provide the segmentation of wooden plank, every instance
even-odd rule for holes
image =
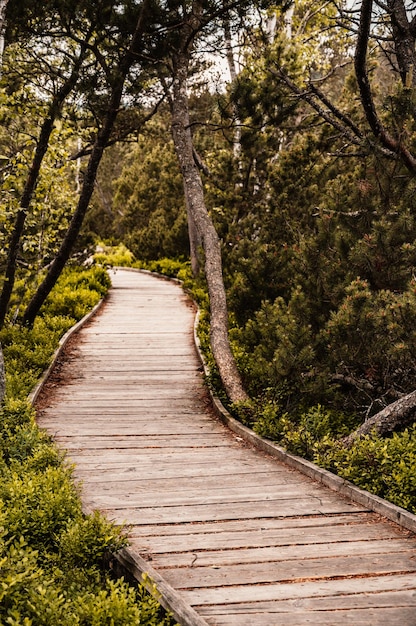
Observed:
[[[262,613],[270,616],[289,617],[291,613],[298,615],[306,611],[329,611],[333,612],[344,609],[360,609],[364,608],[373,609],[385,609],[393,607],[416,607],[416,597],[415,588],[396,591],[385,591],[369,593],[356,593],[333,596],[329,595],[271,601],[263,601],[248,603],[222,604],[207,606],[201,611],[206,616],[219,616],[231,613],[244,619],[244,616],[251,617]],[[315,613],[317,620],[320,613]]]
[[[342,533],[339,526],[310,528],[300,535],[292,528],[260,531],[254,530],[244,530],[242,526],[238,531],[195,533],[191,525],[187,525],[187,533],[183,535],[184,528],[173,525],[163,531],[156,527],[140,526],[130,526],[129,535],[131,544],[143,553],[160,554],[166,555],[170,553],[192,553],[192,561],[196,551],[200,551],[205,559],[204,551],[241,549],[252,545],[251,549],[271,546],[275,549],[290,547],[292,552],[297,548],[302,550],[312,545],[316,549],[327,551],[332,544],[342,544],[346,550],[352,542],[356,541],[362,551],[366,550],[366,541],[377,540],[397,539],[393,530],[376,525],[368,527],[349,525],[342,528]]]
[[[332,579],[301,580],[292,582],[281,582],[264,585],[231,585],[214,588],[196,588],[182,591],[181,595],[193,606],[204,613],[203,607],[224,604],[237,604],[246,605],[253,602],[272,602],[286,600],[296,601],[320,597],[332,597],[334,604],[334,609],[339,598],[349,594],[371,594],[389,591],[399,591],[408,590],[416,593],[416,577],[414,573],[399,573],[395,575],[388,574],[381,576],[360,576],[347,578],[340,576],[338,571],[338,575]]]
[[[289,546],[277,546],[261,548],[222,549],[216,548],[212,550],[199,550],[171,553],[163,553],[153,557],[153,565],[162,568],[167,567],[171,568],[208,567],[248,564],[271,563],[277,564],[283,561],[287,562],[295,560],[312,559],[320,557],[329,558],[343,556],[368,556],[384,554],[407,553],[408,558],[414,558],[415,543],[410,543],[406,540],[395,540],[391,538],[384,540],[368,540],[341,542],[314,543]],[[158,546],[158,539],[153,539],[154,545]],[[151,555],[155,555],[154,550]]]
[[[212,474],[212,462],[208,461],[203,462],[195,459],[185,465],[181,462],[172,464],[167,462],[163,464],[159,463],[157,468],[153,468],[150,461],[146,467],[141,461],[139,465],[133,461],[125,462],[123,455],[119,455],[114,451],[112,458],[107,461],[103,461],[101,457],[101,453],[97,456],[88,456],[72,458],[72,461],[77,461],[77,465],[75,468],[75,475],[82,480],[88,479],[90,483],[101,482],[106,479],[108,482],[122,480],[125,478],[133,480],[148,476],[149,471],[151,470],[152,479],[177,480],[199,478],[209,478],[213,476],[220,480],[222,475]],[[240,470],[240,475],[246,476],[250,475],[252,466],[245,466],[246,474]],[[232,464],[225,464],[223,469],[226,473],[227,467],[231,473],[233,469]]]
[[[322,558],[315,558],[265,563],[261,562],[255,565],[243,563],[236,565],[231,565],[199,567],[195,565],[191,567],[173,569],[160,567],[158,569],[170,584],[178,589],[188,589],[243,585],[294,581],[298,579],[328,579],[338,576],[341,571],[344,577],[373,575],[399,573],[416,573],[416,564],[413,553],[405,552],[392,552],[388,554],[365,554],[349,556]]]
[[[76,435],[71,437],[67,435],[59,436],[55,437],[56,442],[68,451],[80,449],[79,448],[91,450],[112,449],[116,448],[120,449],[139,448],[170,448],[172,444],[172,440],[170,436],[157,434],[153,435],[134,434],[129,436],[110,434],[112,435],[88,436]],[[182,434],[176,442],[176,448],[209,447],[229,447],[229,443],[225,441],[221,433],[213,432],[209,432],[204,435],[204,442],[200,442],[196,443],[194,434]]]
[[[286,517],[291,517],[295,515],[312,514],[344,513],[350,511],[356,512],[360,510],[358,506],[340,501],[336,498],[325,498],[318,504],[313,499],[306,497],[300,498],[265,502],[261,503],[261,509],[255,507],[247,509],[246,503],[234,503],[218,504],[214,506],[206,505],[191,505],[159,507],[155,506],[146,508],[126,507],[130,510],[107,507],[102,508],[111,519],[118,519],[124,524],[128,513],[129,524],[138,525],[136,524],[176,523],[241,519],[258,519],[277,516]],[[94,499],[85,499],[86,503],[95,504]]]
[[[216,487],[222,491],[235,487],[235,478],[248,481],[246,487],[269,487],[279,485],[286,488],[290,485],[298,485],[294,476],[288,477],[280,472],[270,474],[266,472],[258,473],[239,474],[235,477],[219,472],[213,475],[211,471],[207,475],[199,476],[182,476],[180,467],[179,474],[169,477],[158,478],[145,476],[137,477],[124,476],[124,479],[119,476],[102,477],[98,476],[94,483],[98,490],[102,482],[102,489],[111,490],[117,493],[126,488],[126,483],[130,484],[132,493],[145,487],[148,492],[164,493],[180,492],[186,495],[200,493],[205,490],[209,490]]]
[[[115,420],[122,416],[129,420],[141,415],[157,416],[161,419],[182,416],[194,417],[196,421],[200,415],[201,407],[193,406],[190,407],[180,406],[176,412],[174,407],[161,406],[159,402],[143,402],[140,407],[136,406],[124,407],[120,406],[116,407],[102,406],[98,407],[92,406],[77,406],[75,405],[71,408],[68,407],[66,411],[61,408],[53,407],[53,415],[49,414],[44,410],[39,419],[46,423],[46,419],[51,421],[55,418],[59,418],[59,423],[62,424],[69,419],[74,419],[78,416],[83,417],[93,416],[98,419],[106,419],[106,416],[113,416]],[[46,403],[46,410],[52,406],[50,402]]]
[[[253,613],[244,616],[236,615],[216,615],[213,624],[217,626],[269,626],[276,624],[283,624],[287,626],[296,626],[309,624],[323,626],[401,626],[405,625],[410,626],[415,626],[415,606],[406,606],[358,609],[352,606],[345,610],[330,608],[326,610],[310,611],[295,610],[291,613]]]
[[[99,459],[103,462],[114,462],[118,461],[138,467],[146,467],[150,470],[157,462],[159,468],[163,467],[173,467],[175,464],[180,466],[181,471],[186,469],[183,465],[193,463],[200,465],[210,466],[212,472],[213,463],[221,461],[225,450],[216,446],[211,447],[208,454],[201,455],[197,445],[187,448],[164,448],[163,453],[164,458],[159,461],[162,452],[156,448],[149,448],[145,449],[140,448],[123,450],[118,448],[106,449],[102,451],[80,449],[76,451],[71,451],[70,458],[74,460],[81,456],[87,462],[88,458],[94,463]],[[227,454],[229,458],[224,463],[224,467],[232,471],[235,462],[239,460],[239,451],[234,450],[227,447]],[[247,462],[246,467],[256,467],[253,463],[250,466]],[[206,445],[201,448],[205,450]],[[154,468],[156,472],[158,468]]]
[[[380,528],[392,533],[396,537],[409,536],[408,530],[398,534],[396,526],[369,512],[349,512],[344,514],[299,516],[267,518],[262,520],[248,519],[230,520],[193,524],[157,526],[147,525],[141,525],[144,535],[157,533],[161,536],[168,535],[178,535],[192,533],[198,534],[225,533],[256,532],[274,531],[278,533],[292,532],[304,540],[312,529],[313,533],[318,529],[324,532],[329,528],[339,529],[340,533],[351,527],[356,526],[359,533],[359,528],[367,526]],[[411,538],[415,536],[410,533]]]
[[[140,438],[170,436],[170,447],[183,446],[183,442],[188,441],[190,447],[195,443],[201,443],[201,437],[205,442],[212,440],[213,444],[223,447],[231,448],[230,440],[225,439],[221,430],[208,422],[195,425],[191,420],[178,420],[174,422],[170,420],[162,419],[150,422],[142,416],[133,417],[129,420],[125,420],[120,424],[119,420],[110,418],[104,419],[69,419],[66,425],[65,434],[61,435],[63,445],[68,439],[68,444],[77,442],[82,446],[86,441],[91,440],[94,448],[95,442],[108,443],[130,437],[134,441],[140,442]],[[45,420],[44,424],[51,430],[61,427],[63,423],[56,420]],[[97,430],[101,435],[96,435]],[[188,428],[187,434],[183,434]]]
[[[245,486],[229,485],[224,487],[218,483],[215,488],[203,489],[190,485],[184,488],[173,488],[169,485],[156,490],[148,489],[146,484],[142,482],[135,484],[135,489],[124,482],[118,484],[118,489],[114,491],[104,490],[96,483],[90,488],[84,484],[83,494],[94,496],[94,501],[99,507],[112,508],[133,508],[154,506],[156,504],[160,507],[164,506],[168,507],[182,505],[186,506],[196,504],[211,505],[212,506],[245,503],[248,517],[250,513],[249,508],[254,508],[253,514],[260,518],[263,510],[263,503],[271,504],[280,508],[286,505],[288,501],[303,500],[311,505],[320,506],[322,502],[322,495],[319,488],[310,488],[307,497],[303,486],[296,483],[273,485],[258,485],[256,489],[248,490]]]

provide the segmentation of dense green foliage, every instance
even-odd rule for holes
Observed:
[[[89,270],[73,268],[67,269],[31,330],[14,325],[6,325],[0,333],[5,356],[7,392],[5,403],[1,411],[0,465],[0,620],[2,624],[33,626],[53,626],[58,623],[64,626],[168,625],[173,623],[161,610],[158,602],[148,595],[143,588],[136,589],[119,580],[113,580],[106,569],[109,555],[126,544],[126,538],[119,529],[98,514],[86,516],[82,513],[78,491],[72,478],[72,470],[48,436],[36,426],[34,411],[26,398],[42,372],[49,364],[61,335],[97,303],[107,290],[110,282],[106,271],[98,266]]]

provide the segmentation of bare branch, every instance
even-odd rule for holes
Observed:
[[[367,57],[368,43],[370,34],[373,0],[363,0],[361,7],[360,18],[360,23],[357,40],[354,62],[356,76],[360,92],[362,105],[369,125],[374,135],[382,144],[385,148],[398,155],[411,173],[416,175],[416,159],[405,146],[401,142],[390,135],[384,127],[377,113],[373,98],[367,71]]]

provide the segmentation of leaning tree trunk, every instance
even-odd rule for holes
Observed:
[[[9,304],[15,281],[17,257],[27,215],[38,180],[42,163],[48,148],[51,134],[56,120],[66,99],[74,88],[78,80],[81,68],[86,51],[86,46],[83,46],[71,74],[58,91],[50,104],[48,114],[43,122],[30,169],[28,174],[8,246],[8,252],[6,262],[6,266],[2,290],[0,296],[0,328],[2,328],[8,310]]]
[[[222,273],[222,265],[220,241],[217,233],[206,207],[202,183],[200,175],[194,159],[192,138],[191,134],[187,90],[187,80],[189,57],[189,51],[174,53],[173,66],[173,91],[171,101],[172,125],[172,132],[174,144],[183,178],[188,208],[201,240],[205,257],[205,273],[208,286],[210,302],[210,310],[211,344],[214,357],[225,389],[229,398],[233,403],[246,400],[248,397],[244,389],[230,346],[228,334],[228,314],[225,290]]]
[[[355,440],[359,438],[374,432],[378,435],[383,436],[387,435],[396,430],[404,427],[412,423],[416,417],[416,390],[392,403],[367,420],[351,434],[343,439],[343,443],[348,447],[352,445]]]
[[[114,80],[109,104],[103,125],[97,135],[89,160],[77,206],[59,250],[46,276],[31,300],[23,316],[23,323],[29,326],[33,325],[34,321],[47,297],[55,285],[69,258],[82,226],[94,188],[97,172],[104,150],[107,145],[118,114],[123,93],[125,80],[131,67],[136,60],[138,52],[141,47],[143,34],[146,24],[145,18],[149,4],[149,0],[144,0],[134,34],[127,52],[120,62],[117,75]]]
[[[188,198],[188,191],[184,183],[184,192],[187,216],[188,232],[191,266],[193,276],[196,277],[199,275],[201,268],[201,258],[200,250],[202,243],[198,230],[195,223]]]
[[[4,402],[5,394],[5,369],[3,353],[2,348],[0,343],[0,409]]]
[[[416,415],[416,390],[390,404],[367,420],[353,432],[342,440],[347,447],[351,446],[355,440],[370,434],[374,433],[381,436],[387,435],[414,422]]]

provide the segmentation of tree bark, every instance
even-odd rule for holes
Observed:
[[[200,250],[202,243],[200,236],[193,217],[190,203],[188,199],[188,191],[184,182],[184,192],[187,215],[188,232],[192,273],[194,277],[198,276],[201,270],[201,257]]]
[[[222,273],[221,247],[218,235],[206,207],[202,182],[193,154],[193,143],[191,134],[187,90],[187,80],[193,33],[197,32],[198,21],[201,11],[199,2],[194,2],[188,22],[183,29],[181,40],[186,43],[183,49],[177,50],[172,54],[173,66],[173,84],[171,101],[172,131],[175,148],[183,178],[188,208],[199,234],[205,255],[205,270],[210,302],[210,326],[212,351],[226,392],[232,403],[248,400],[230,346],[228,334],[228,314],[225,290]]]
[[[229,15],[225,15],[223,19],[224,37],[227,61],[231,82],[235,82],[238,74],[237,69],[237,65],[234,56],[232,41],[232,35]],[[233,154],[235,159],[239,160],[239,170],[241,170],[241,164],[240,160],[241,154],[241,122],[238,116],[237,106],[233,105],[232,109],[233,113],[234,123],[235,131],[234,129]]]
[[[343,443],[349,448],[354,441],[363,436],[368,435],[374,432],[378,435],[383,436],[387,435],[397,429],[405,427],[414,421],[416,416],[416,390],[394,402],[367,420],[351,434],[343,439]]]
[[[0,78],[2,74],[3,55],[5,44],[6,17],[6,11],[8,0],[0,0]]]
[[[396,57],[402,82],[405,87],[409,89],[416,86],[416,54],[415,50],[416,30],[414,26],[408,19],[405,5],[403,0],[387,0],[387,6],[391,21]]]
[[[4,402],[5,396],[5,369],[3,353],[2,348],[0,343],[0,409]]]
[[[49,140],[56,120],[66,99],[77,83],[86,51],[86,47],[82,47],[71,74],[55,95],[49,107],[48,115],[43,121],[32,162],[22,195],[19,208],[9,242],[5,273],[2,290],[0,297],[0,329],[4,323],[15,281],[17,257],[27,215],[38,180],[41,166],[49,145]]]
[[[31,327],[42,306],[61,274],[69,258],[80,231],[93,192],[97,172],[104,150],[107,145],[117,117],[127,75],[136,58],[141,47],[143,34],[146,24],[146,15],[151,0],[144,0],[141,9],[136,28],[129,47],[117,69],[112,88],[109,104],[103,125],[99,131],[90,156],[77,206],[59,250],[43,281],[32,298],[23,316],[23,323]]]

